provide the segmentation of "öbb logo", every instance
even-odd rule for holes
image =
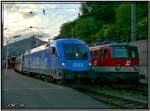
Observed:
[[[83,64],[81,63],[73,63],[73,67],[83,67]]]

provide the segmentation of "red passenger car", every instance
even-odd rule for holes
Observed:
[[[133,83],[137,84],[139,80],[138,78],[139,66],[139,60],[137,47],[135,46],[125,44],[109,42],[98,43],[95,45],[90,46],[91,58],[91,63],[93,71],[96,73],[95,78],[98,81],[103,80],[107,80],[112,81],[116,83],[121,82],[129,83],[133,82]]]

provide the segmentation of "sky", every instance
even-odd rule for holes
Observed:
[[[77,18],[79,13],[80,13],[79,8],[80,8],[80,4],[79,2],[73,3],[74,2],[66,3],[55,2],[43,3],[33,3],[29,2],[31,3],[10,3],[4,4],[3,16],[4,28],[4,42],[6,42],[6,40],[10,40],[10,38],[16,35],[20,35],[28,33],[34,33],[32,34],[43,33],[47,35],[47,37],[43,39],[47,40],[49,38],[53,38],[53,37],[58,35],[60,30],[60,26],[64,23],[71,21],[72,21]],[[18,39],[17,37],[16,40]],[[31,27],[32,25],[32,29]]]

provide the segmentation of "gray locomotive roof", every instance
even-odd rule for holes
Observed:
[[[47,46],[47,44],[42,45],[40,46],[27,51],[26,52],[25,54],[29,54],[37,51],[43,50],[51,46],[53,46],[58,43],[58,44],[62,42],[71,42],[75,40],[77,41],[75,42],[79,42],[86,43],[78,39],[70,38],[64,38],[66,39],[61,39],[53,40],[49,46]]]
[[[96,45],[91,46],[90,48],[95,48],[106,47],[114,45],[120,45],[117,43],[110,43],[112,44],[108,44]]]
[[[65,41],[69,42],[73,41],[76,40],[74,41],[85,43],[84,41],[78,39],[72,38],[66,38],[64,39],[58,39],[54,42],[58,43],[61,42],[67,42]]]
[[[137,47],[126,43],[111,43],[109,44],[105,44],[92,46],[89,48],[95,48],[106,47],[117,46],[121,45],[122,46],[126,46]]]
[[[38,51],[43,50],[46,48],[46,44],[40,46],[27,51],[26,52],[25,54],[30,54],[30,53]]]

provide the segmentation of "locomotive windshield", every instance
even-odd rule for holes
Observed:
[[[128,51],[126,47],[124,46],[112,46],[112,56],[115,58],[128,58]]]
[[[63,44],[64,54],[66,60],[87,60],[87,47],[86,49],[85,45],[81,44]]]
[[[138,53],[138,51],[136,47],[128,47],[129,57],[130,58],[134,58],[138,59],[139,58]]]
[[[138,58],[138,53],[137,48],[132,47],[128,46],[129,47],[125,46],[122,45],[121,47],[121,45],[119,46],[120,45],[117,46],[112,46],[112,54],[113,58]]]

